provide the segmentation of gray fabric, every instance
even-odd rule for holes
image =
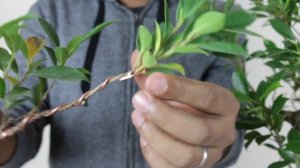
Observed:
[[[124,81],[116,83],[110,86],[101,93],[96,95],[90,99],[88,106],[73,109],[57,114],[47,119],[43,119],[31,124],[26,130],[18,134],[18,142],[16,154],[8,163],[0,168],[15,168],[19,167],[27,161],[33,158],[38,150],[40,145],[43,127],[47,124],[51,124],[51,138],[50,163],[51,167],[60,168],[100,168],[105,168],[109,167],[116,168],[140,168],[147,167],[140,150],[138,134],[132,124],[130,116],[133,109],[131,103],[131,99],[133,95],[137,90],[137,86],[133,80]],[[115,20],[120,21],[102,32],[98,46],[96,55],[92,69],[92,79],[91,86],[95,87],[107,77],[116,74],[130,70],[130,56],[135,47],[135,37],[136,33],[135,16],[130,10],[121,5],[115,0],[105,0],[106,9],[105,16],[105,20]],[[30,11],[45,18],[54,25],[60,36],[62,45],[66,45],[69,40],[76,35],[84,33],[93,27],[93,24],[96,17],[99,3],[98,0],[39,0]],[[187,76],[194,79],[210,81],[224,86],[230,88],[231,84],[230,79],[232,68],[228,61],[218,58],[199,55],[185,57],[177,57],[174,60],[183,64],[187,69]],[[81,96],[80,82],[57,82],[50,94],[50,103],[52,107],[71,101]],[[220,168],[227,167],[235,162],[241,150],[243,138],[241,132],[238,132],[238,140],[233,144],[229,153],[216,167]],[[144,10],[141,14],[143,19],[143,24],[152,29],[153,29],[158,7],[158,0],[152,0],[150,4]],[[84,43],[67,64],[71,66],[79,67],[83,67],[88,43]],[[27,29],[23,30],[24,37],[28,37],[34,35],[45,37],[36,21],[29,21]],[[171,0],[171,9],[173,20],[175,19],[175,13],[177,4],[177,0]]]

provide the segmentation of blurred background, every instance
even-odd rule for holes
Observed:
[[[278,159],[279,157],[276,152],[270,150],[264,147],[259,147],[254,144],[247,150],[243,149],[242,155],[240,157],[237,164],[231,168],[266,168],[272,162]],[[30,8],[37,0],[1,0],[0,13],[0,25],[9,20],[15,18],[28,12]],[[40,150],[36,157],[23,166],[23,168],[48,168],[49,146],[49,140],[50,128],[49,126],[44,130],[43,141]],[[271,74],[272,74],[272,70],[263,65],[263,62],[260,60],[253,60],[255,61],[248,62],[246,66],[248,75],[248,80],[252,83],[253,87],[256,87],[260,81]],[[266,37],[277,41],[280,47],[281,37],[276,34],[273,30],[266,26],[264,26],[264,20],[259,20],[250,27],[253,31],[257,31]],[[250,51],[262,49],[263,45],[262,40],[254,37],[250,37],[249,45]],[[250,0],[237,0],[235,1],[245,9],[249,9],[251,7]],[[285,89],[281,91],[287,93],[290,91]],[[0,46],[3,46],[3,41],[0,41]],[[285,127],[288,128],[288,126]]]

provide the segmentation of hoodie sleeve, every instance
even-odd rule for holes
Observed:
[[[203,80],[206,81],[218,84],[226,88],[231,89],[232,87],[231,76],[233,72],[233,66],[230,60],[229,60],[222,58],[216,58],[215,61],[205,74]],[[229,150],[226,154],[214,167],[215,168],[222,168],[229,167],[235,164],[236,160],[237,161],[240,154],[243,146],[244,132],[243,130],[236,130],[236,137],[237,137],[234,143],[230,146]]]
[[[28,125],[24,130],[16,134],[17,141],[16,150],[14,156],[5,164],[0,166],[0,168],[14,168],[21,167],[25,163],[34,157],[38,151],[41,143],[43,130],[44,126],[48,123],[48,119],[43,118],[36,121]],[[36,19],[25,22],[26,27],[21,30],[21,33],[24,39],[25,39],[31,36],[44,37],[41,28]],[[14,118],[19,117],[25,114],[30,111],[32,105],[28,104],[22,105],[21,108],[16,109],[16,110],[8,115]],[[35,14],[45,18],[45,16],[41,9],[42,3],[44,7],[46,0],[39,0],[31,9],[29,13]],[[17,60],[19,68],[21,72],[25,72],[26,63],[24,59],[23,61],[21,55],[17,55]],[[36,83],[37,79],[31,79],[23,85],[30,88]],[[37,57],[41,58],[46,54],[42,53]],[[46,101],[45,104],[49,104]]]

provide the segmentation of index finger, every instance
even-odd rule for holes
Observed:
[[[214,115],[222,116],[226,116],[231,114],[236,115],[239,110],[239,104],[232,93],[228,90],[218,85],[206,82],[203,82],[183,77],[172,75],[167,75],[160,73],[154,73],[147,78],[145,84],[145,89],[151,94],[162,99],[175,101],[183,103],[191,106],[197,109],[210,113]]]

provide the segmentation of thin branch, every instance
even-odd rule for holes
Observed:
[[[64,111],[74,107],[76,107],[84,105],[90,97],[106,88],[108,85],[116,81],[121,81],[129,79],[137,75],[145,73],[145,70],[141,72],[141,71],[130,70],[129,72],[120,74],[115,76],[109,77],[95,88],[86,92],[79,98],[67,104],[61,104],[60,106],[41,112],[36,112],[34,111],[30,112],[22,117],[21,118],[18,123],[14,124],[14,126],[9,126],[13,123],[8,119],[4,119],[6,120],[5,122],[1,122],[0,129],[0,140],[2,140],[10,136],[14,135],[18,132],[24,129],[30,123],[34,121],[44,117],[48,117],[53,115],[56,113]]]

